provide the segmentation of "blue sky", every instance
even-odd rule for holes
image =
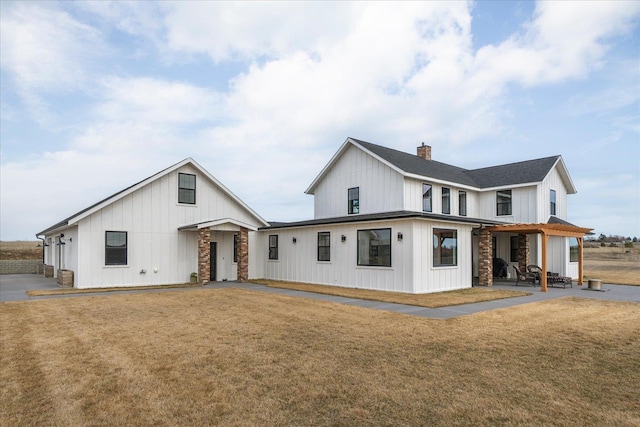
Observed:
[[[0,2],[1,107],[0,236],[2,240],[33,239],[36,232],[117,191],[189,156],[195,159],[267,220],[287,221],[313,218],[313,200],[304,191],[348,136],[413,153],[421,141],[433,146],[433,159],[469,169],[561,154],[579,193],[569,197],[569,221],[599,233],[640,237],[640,2],[353,2],[52,2]]]

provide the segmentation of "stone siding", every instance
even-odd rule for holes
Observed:
[[[42,260],[0,260],[0,274],[38,274],[42,271],[43,265]]]
[[[74,283],[74,273],[72,270],[68,270],[64,269],[64,270],[59,269],[57,272],[57,278],[56,280],[58,284],[59,285],[63,287],[73,287]]]

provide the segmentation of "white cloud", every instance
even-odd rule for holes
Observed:
[[[0,33],[1,65],[3,72],[9,74],[15,83],[15,89],[36,119],[42,122],[51,122],[51,110],[45,97],[46,93],[67,92],[78,89],[87,83],[87,66],[103,47],[100,35],[95,29],[47,3],[11,3],[3,6],[0,21]],[[9,85],[4,85],[3,90],[9,90]]]
[[[118,121],[135,121],[145,123],[159,123],[165,125],[174,125],[195,123],[205,120],[210,121],[219,119],[223,113],[222,97],[213,91],[185,83],[165,81],[146,77],[128,79],[116,77],[108,77],[102,82],[103,90],[103,99],[96,109],[96,113],[101,120]]]

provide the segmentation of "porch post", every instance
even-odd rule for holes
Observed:
[[[578,257],[579,265],[578,276],[579,274],[578,281],[578,285],[582,286],[583,284],[583,237],[578,237]]]
[[[210,282],[210,228],[203,228],[198,231],[198,275],[199,283],[203,286]]]
[[[540,284],[541,282],[541,292],[547,292],[547,245],[549,237],[546,233],[542,232],[542,244],[541,277]]]
[[[239,241],[237,270],[237,278],[238,282],[246,282],[248,279],[248,251],[249,247],[248,236],[248,228],[240,227]]]
[[[479,230],[479,286],[492,286],[493,282],[492,253],[492,233],[484,228]]]
[[[528,235],[524,234],[518,234],[518,262],[520,271],[525,272],[527,267],[530,263],[530,249],[529,244]]]

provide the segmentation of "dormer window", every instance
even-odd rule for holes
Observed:
[[[178,203],[185,204],[196,204],[196,176],[192,174],[180,173],[178,175]]]
[[[359,212],[359,187],[354,187],[356,188],[352,188],[348,189],[348,214],[358,214]]]
[[[497,215],[500,216],[508,215],[512,215],[512,194],[511,190],[503,190],[501,191],[497,191],[496,195],[497,205]]]

